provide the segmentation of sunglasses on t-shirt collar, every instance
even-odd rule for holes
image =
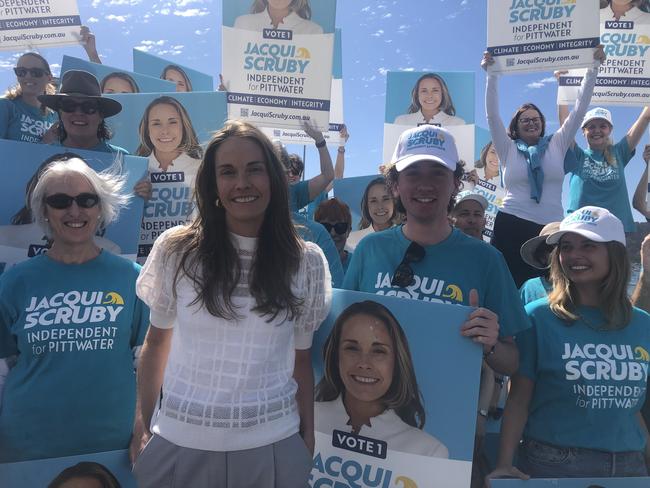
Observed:
[[[330,232],[331,234],[331,230],[334,229],[336,233],[340,235],[345,233],[348,229],[348,223],[346,222],[338,222],[334,224],[327,223],[323,222],[320,222],[325,228],[329,234]]]
[[[81,193],[76,196],[72,196],[62,193],[56,193],[45,198],[46,205],[59,210],[70,208],[75,201],[80,208],[88,209],[96,206],[99,202],[99,196],[93,193]]]
[[[415,281],[414,276],[414,272],[410,264],[413,263],[418,263],[424,259],[426,252],[425,248],[413,240],[407,249],[402,260],[395,270],[391,281],[391,285],[403,288],[413,285]]]
[[[86,100],[79,102],[68,98],[64,98],[58,103],[58,108],[62,111],[68,113],[73,113],[79,108],[84,114],[89,115],[93,115],[99,111],[99,104],[94,100]]]
[[[36,78],[40,78],[49,73],[45,69],[41,68],[32,68],[16,67],[13,69],[15,74],[18,78],[24,77],[29,73],[32,77]]]

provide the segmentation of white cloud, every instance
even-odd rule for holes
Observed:
[[[204,16],[209,14],[209,11],[205,9],[188,9],[183,11],[179,10],[175,10],[172,15],[183,17],[197,17]]]
[[[113,20],[119,22],[126,22],[127,19],[131,16],[130,14],[124,15],[119,15],[109,14],[104,17],[105,19],[110,21]]]
[[[557,82],[556,81],[555,77],[548,77],[537,81],[532,82],[528,84],[527,83],[527,88],[532,89],[538,89],[543,87],[548,84],[553,83]]]
[[[86,23],[95,23],[100,22],[98,21],[100,20],[95,17],[89,17],[86,21]]]
[[[194,31],[195,34],[199,36],[207,34],[210,30],[210,29],[208,26],[207,28],[200,30],[202,29],[198,29]]]

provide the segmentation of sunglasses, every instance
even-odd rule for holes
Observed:
[[[99,108],[98,103],[92,100],[86,100],[82,102],[78,102],[70,99],[65,98],[59,102],[58,107],[61,111],[68,113],[73,113],[79,108],[84,114],[88,115],[92,115],[98,112]]]
[[[33,68],[15,67],[14,70],[15,75],[20,78],[25,77],[29,73],[32,77],[39,78],[43,77],[44,75],[49,73],[45,69],[41,68]]]
[[[82,193],[76,196],[72,196],[62,193],[57,193],[44,198],[47,205],[53,208],[62,210],[70,207],[74,201],[81,208],[88,209],[96,206],[99,202],[99,198],[97,194],[91,193]]]
[[[329,234],[333,228],[337,234],[341,235],[347,232],[348,228],[348,223],[346,222],[339,222],[334,224],[326,223],[321,222],[321,225],[323,225]]]
[[[390,285],[404,288],[414,284],[414,272],[410,265],[412,263],[416,263],[421,261],[424,259],[426,252],[425,248],[416,242],[411,242],[406,251],[402,260],[395,271]]]

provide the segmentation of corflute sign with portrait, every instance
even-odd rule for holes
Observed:
[[[261,126],[294,129],[300,129],[303,121],[309,121],[324,132],[328,130],[335,31],[334,25],[336,6],[336,0],[326,0],[294,2],[273,2],[281,6],[269,5],[268,0],[223,0],[222,52],[224,84],[228,92],[228,116],[232,119],[243,119]],[[292,3],[299,3],[297,10],[293,10]]]
[[[554,70],[564,68],[587,67],[593,65],[593,48],[599,44],[598,16],[599,0],[488,0],[488,30],[487,49],[496,61],[488,70],[494,72],[530,72]]]
[[[470,485],[471,464],[481,359],[480,347],[460,334],[460,327],[471,311],[468,307],[341,290],[334,290],[331,312],[315,336],[312,348],[316,381],[315,402],[315,429],[316,445],[310,482],[312,488],[349,488],[382,487],[425,488],[466,488]],[[370,411],[374,411],[366,419],[349,412]]]
[[[0,0],[0,50],[13,50],[28,49],[32,50],[37,47],[76,44],[80,42],[80,31],[81,21],[76,0]]]
[[[642,106],[647,105],[650,98],[650,13],[632,5],[635,2],[630,2],[630,9],[622,16],[617,19],[610,6],[604,4],[600,11],[600,40],[607,58],[599,68],[598,76],[591,101],[595,104]],[[583,70],[572,70],[559,78],[558,103],[571,104],[575,101],[584,72]]]

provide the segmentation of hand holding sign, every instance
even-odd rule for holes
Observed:
[[[471,337],[473,341],[482,344],[484,352],[489,352],[498,341],[499,326],[497,314],[485,308],[479,307],[479,301],[477,289],[471,289],[469,297],[470,306],[477,307],[469,316],[468,319],[461,328],[461,334],[466,337]]]
[[[498,467],[493,471],[486,476],[485,481],[485,486],[488,488],[491,486],[490,480],[497,478],[516,478],[524,480],[530,479],[530,476],[522,472],[514,466],[506,466],[502,467]]]

